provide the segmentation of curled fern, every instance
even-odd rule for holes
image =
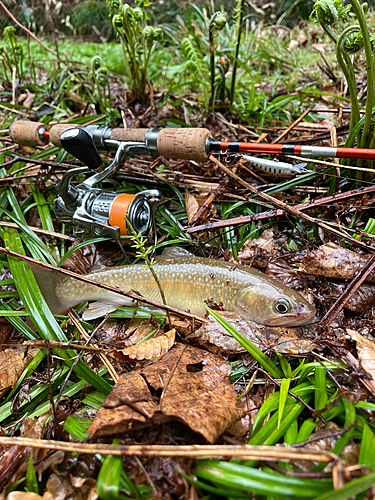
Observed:
[[[344,19],[347,15],[351,8],[351,5],[343,6],[341,0],[316,0],[313,10],[309,18],[314,22],[318,22],[323,25],[327,26],[331,26],[335,23],[340,19]]]
[[[347,53],[352,54],[356,53],[362,49],[364,45],[363,38],[363,36],[360,30],[358,31],[349,33],[345,40],[343,44],[344,49]]]

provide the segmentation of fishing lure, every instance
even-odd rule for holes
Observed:
[[[276,159],[270,160],[251,156],[245,155],[240,155],[240,157],[256,166],[260,169],[270,174],[279,175],[300,175],[311,172],[305,168],[307,164],[306,163],[302,163],[294,165],[280,161]]]

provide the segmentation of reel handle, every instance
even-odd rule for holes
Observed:
[[[91,136],[82,128],[72,128],[64,131],[60,137],[61,144],[64,149],[73,156],[77,158],[90,168],[90,170],[98,170],[102,164],[102,160],[98,152]]]

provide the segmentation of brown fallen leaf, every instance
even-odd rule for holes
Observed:
[[[189,193],[186,188],[185,193],[185,202],[187,215],[189,224],[192,222],[194,215],[198,212],[199,208],[199,204],[195,196]]]
[[[276,252],[275,245],[275,236],[273,228],[269,229],[266,229],[259,238],[247,240],[238,253],[238,261],[243,264],[260,268],[266,268],[269,260]]]
[[[29,349],[22,347],[10,348],[0,352],[0,396],[6,392],[9,389],[13,388],[23,371],[40,350],[36,348]]]
[[[246,338],[249,340],[261,350],[272,348],[279,353],[299,354],[312,351],[317,345],[305,338],[305,331],[313,327],[295,328],[272,328],[242,319],[237,313],[232,312],[216,311],[223,317]],[[229,355],[246,351],[236,339],[231,335],[210,315],[207,321],[197,330],[186,338],[190,339],[197,339],[200,345],[213,352],[224,352]],[[176,325],[176,327],[183,335],[185,330]]]
[[[12,484],[26,475],[28,465],[28,461],[31,450],[32,449],[19,446],[3,446],[0,455],[0,490],[2,491],[7,485],[7,483]],[[42,439],[45,431],[45,424],[48,414],[46,414],[38,418],[33,419],[27,418],[25,419],[21,428],[21,436],[36,439]],[[39,453],[44,453],[43,450],[33,450],[33,456],[34,462],[37,462]]]
[[[345,305],[345,309],[357,312],[365,312],[374,307],[375,303],[375,286],[371,284],[363,284],[355,294],[351,298]],[[329,297],[334,300],[338,299],[348,286],[345,282],[328,282],[327,285],[329,292]]]
[[[36,493],[31,492],[13,491],[7,496],[7,500],[54,500],[54,498],[52,494],[48,492],[47,492],[42,496]]]
[[[358,332],[354,330],[350,329],[346,329],[346,333],[356,342],[357,351],[359,360],[362,367],[372,378],[375,382],[375,344],[373,341],[369,340],[364,337]]]
[[[175,340],[175,328],[155,338],[151,338],[145,341],[135,345],[126,348],[121,350],[116,350],[118,355],[120,353],[125,359],[127,358],[141,360],[150,360],[159,358],[168,352],[169,348],[170,350],[173,345]],[[120,361],[122,360],[117,357],[119,356],[114,356]]]
[[[350,250],[341,247],[333,243],[327,243],[307,254],[303,259],[298,272],[301,273],[340,279],[353,279],[366,263],[368,258]],[[375,273],[371,273],[368,277],[366,281],[375,282]]]
[[[120,433],[164,421],[179,420],[204,437],[211,444],[233,423],[242,417],[244,411],[237,405],[235,388],[230,383],[229,377],[231,370],[229,363],[214,355],[190,346],[178,344],[156,363],[120,376],[118,381],[100,409],[88,430],[90,438]],[[159,400],[152,396],[149,385],[156,391],[162,390],[162,395]]]

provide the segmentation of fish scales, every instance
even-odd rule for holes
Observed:
[[[218,260],[196,257],[185,250],[176,248],[166,250],[153,267],[165,294],[166,302],[169,306],[199,315],[205,315],[205,301],[210,300],[218,304],[222,303],[225,310],[235,311],[245,319],[269,326],[296,326],[310,322],[315,314],[315,308],[310,304],[297,292],[256,270],[240,265]],[[128,305],[135,302],[131,299],[99,287],[43,270],[36,265],[32,269],[45,298],[53,313],[58,314],[84,301],[95,301],[83,315],[84,319],[93,319],[114,310],[122,305]],[[124,291],[134,291],[151,300],[161,303],[160,291],[149,269],[140,263],[103,269],[86,275],[96,281],[116,287]]]

